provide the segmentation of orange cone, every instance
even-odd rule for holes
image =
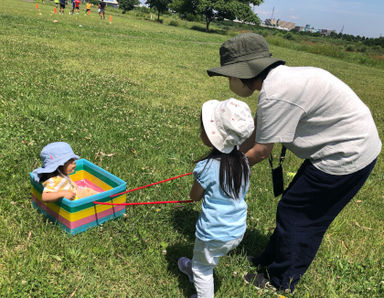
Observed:
[[[38,3],[36,3],[36,9],[38,9]]]
[[[109,20],[110,25],[112,21],[112,15],[110,15]]]
[[[88,15],[90,15],[90,10],[88,10]]]
[[[54,14],[57,14],[57,8],[55,6],[54,10]]]

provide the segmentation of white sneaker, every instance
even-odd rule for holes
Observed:
[[[186,257],[180,257],[178,261],[178,267],[180,271],[188,276],[190,282],[193,283],[193,279],[192,264],[191,260]]]

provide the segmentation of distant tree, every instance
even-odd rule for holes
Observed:
[[[197,13],[197,8],[198,0],[172,0],[172,1],[169,5],[170,9],[176,12],[181,16],[179,17],[189,20],[197,20],[199,17]]]
[[[331,32],[330,35],[330,37],[335,38],[339,37],[337,36],[339,35],[335,32]]]
[[[146,3],[150,8],[154,8],[157,10],[158,14],[158,21],[160,21],[160,14],[168,11],[169,7],[169,4],[173,1],[171,0],[147,0]]]
[[[206,23],[206,31],[209,32],[209,26],[212,21],[216,18],[220,20],[225,19],[233,20],[238,19],[244,22],[250,22],[258,24],[260,22],[258,18],[251,9],[250,4],[257,5],[261,4],[263,0],[250,1],[238,0],[199,0],[197,6],[197,13],[204,15]]]
[[[260,5],[264,0],[255,0],[251,1],[241,0],[174,0],[171,6],[173,10],[177,11],[181,16],[185,16],[189,14],[200,15],[204,16],[206,24],[206,30],[208,33],[210,23],[216,19],[221,20],[226,19],[233,20],[237,19],[245,22],[249,22],[259,24],[260,20],[251,9],[250,5]]]
[[[119,8],[122,9],[122,13],[125,14],[127,11],[135,9],[134,8],[134,6],[140,4],[140,1],[138,0],[119,0]]]
[[[363,42],[365,45],[370,46],[375,46],[379,47],[384,48],[384,37],[380,37],[378,38],[366,38]]]

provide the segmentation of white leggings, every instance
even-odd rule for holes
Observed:
[[[213,269],[217,266],[219,261],[219,257],[224,256],[230,251],[237,247],[241,241],[243,237],[242,237],[226,242],[219,241],[215,240],[209,241],[203,241],[197,238],[195,240],[192,263],[192,268],[194,280],[194,284],[197,293],[197,297],[214,297],[214,292]]]

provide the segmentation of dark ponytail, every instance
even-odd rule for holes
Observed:
[[[241,189],[242,185],[248,181],[249,177],[249,167],[244,154],[238,150],[236,146],[235,146],[231,153],[227,154],[222,153],[220,161],[220,185],[225,194],[235,199],[238,199]]]
[[[207,159],[206,167],[208,164],[210,159],[220,159],[220,165],[219,176],[220,186],[224,193],[229,197],[234,199],[238,199],[243,183],[247,182],[249,178],[249,167],[245,155],[241,152],[235,146],[233,150],[228,154],[223,153],[214,148],[204,157],[197,161],[201,161]],[[203,170],[205,170],[205,166]]]

